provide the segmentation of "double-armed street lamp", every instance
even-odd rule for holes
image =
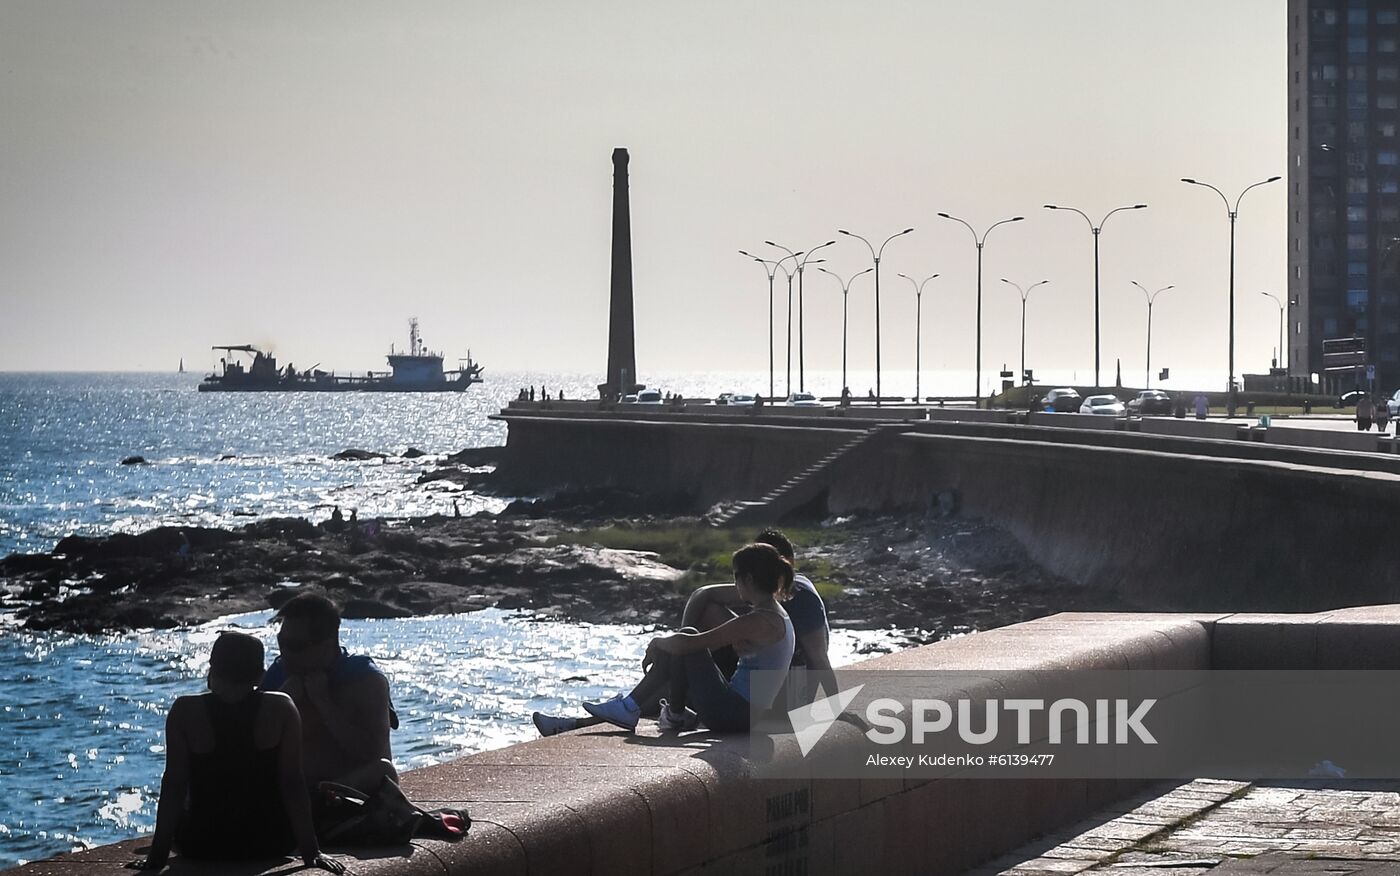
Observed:
[[[881,354],[879,265],[883,250],[888,243],[895,238],[913,232],[912,227],[891,235],[877,249],[864,237],[843,229],[838,229],[838,233],[858,239],[866,244],[872,256],[875,286],[876,362],[876,405],[880,407],[882,403],[881,376]]]
[[[770,366],[769,399],[773,399],[774,391],[774,314],[773,287],[775,274],[782,261],[789,257],[779,260],[768,260],[754,255],[744,250],[738,250],[739,253],[763,265],[768,276],[769,284],[769,354]]]
[[[1152,329],[1152,310],[1156,297],[1166,291],[1174,288],[1174,284],[1162,287],[1152,292],[1148,291],[1146,287],[1136,281],[1129,281],[1144,293],[1147,305],[1146,367],[1146,377],[1145,388],[1150,390],[1151,370],[1150,358]]]
[[[803,275],[805,266],[817,250],[834,244],[836,240],[830,240],[806,251],[805,256],[796,262],[796,266],[798,281],[798,303],[799,391],[805,391],[805,342],[803,294]],[[788,248],[769,240],[766,244],[785,251],[793,258],[803,253],[795,253]],[[789,311],[789,361],[790,359],[791,325],[791,315]],[[825,260],[816,260],[813,264]]]
[[[1279,311],[1279,342],[1276,356],[1273,368],[1284,367],[1284,349],[1283,345],[1284,335],[1284,304],[1277,296],[1269,292],[1265,291],[1260,293],[1273,300],[1278,307]]]
[[[973,235],[977,251],[977,286],[976,331],[975,405],[980,407],[982,386],[980,381],[981,365],[982,281],[982,253],[987,238],[993,229],[1001,225],[1025,220],[1022,215],[994,222],[980,237],[973,226],[964,220],[941,211],[939,217],[958,222],[965,226]]]
[[[849,280],[844,280],[836,273],[819,266],[818,269],[834,277],[842,287],[843,300],[842,343],[842,394],[845,395],[848,389],[847,376],[847,336],[848,314],[848,299],[850,284],[861,275],[872,272],[874,268],[867,268],[854,274]]]
[[[1049,283],[1048,279],[1035,282],[1024,288],[1006,278],[1000,279],[1017,290],[1021,299],[1021,343],[1020,347],[1021,359],[1021,378],[1024,385],[1026,380],[1025,351],[1026,323],[1026,306],[1029,295],[1036,287]]]
[[[1141,204],[1119,207],[1109,211],[1097,225],[1084,211],[1071,207],[1047,204],[1044,209],[1070,211],[1078,214],[1086,220],[1092,232],[1094,244],[1094,370],[1095,391],[1101,386],[1100,375],[1100,272],[1099,239],[1103,226],[1112,215],[1120,211],[1144,209],[1147,205]]]
[[[1190,178],[1181,178],[1184,183],[1206,187],[1217,193],[1225,204],[1230,224],[1229,309],[1228,389],[1229,397],[1229,407],[1232,413],[1236,405],[1236,394],[1234,362],[1235,324],[1234,288],[1235,284],[1235,229],[1240,203],[1245,195],[1252,189],[1278,180],[1282,177],[1277,175],[1252,184],[1243,189],[1232,205],[1227,196],[1219,189],[1212,185]]]
[[[922,290],[925,284],[931,280],[941,275],[936,273],[921,280],[916,280],[907,274],[899,273],[898,276],[903,277],[911,282],[915,289],[916,295],[916,389],[914,400],[916,404],[920,401],[921,395],[920,377],[921,373],[921,304]]]

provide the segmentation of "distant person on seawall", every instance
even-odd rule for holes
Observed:
[[[267,672],[263,687],[288,693],[300,711],[307,783],[313,788],[323,781],[330,781],[370,793],[374,792],[385,777],[397,782],[397,774],[391,762],[390,731],[397,726],[387,679],[368,656],[352,656],[339,645],[340,613],[338,607],[323,595],[308,592],[291,598],[273,619],[281,622],[277,637],[280,653]]]
[[[1355,418],[1356,422],[1356,428],[1360,431],[1370,431],[1375,408],[1370,396],[1366,394],[1362,394],[1357,397]]]
[[[1203,420],[1207,418],[1209,407],[1209,401],[1204,393],[1198,393],[1194,400],[1195,417],[1199,420]]]
[[[166,867],[172,847],[183,857],[218,860],[241,860],[283,857],[297,847],[306,867],[344,874],[344,865],[322,857],[314,830],[303,772],[300,719],[289,696],[257,688],[263,677],[264,648],[256,638],[239,632],[223,632],[211,648],[206,694],[177,697],[166,721],[166,766],[161,785],[156,827],[148,856],[127,865],[130,869],[156,871]]]

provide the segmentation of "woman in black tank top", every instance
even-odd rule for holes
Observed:
[[[301,730],[296,708],[285,694],[257,690],[263,671],[263,646],[255,637],[227,631],[216,640],[210,658],[209,693],[177,698],[168,716],[166,731],[167,760],[158,807],[156,828],[149,856],[128,866],[135,869],[158,870],[165,866],[172,846],[184,857],[223,860],[282,858],[299,846],[305,865],[336,873],[346,872],[340,863],[321,856],[313,828],[301,761]]]

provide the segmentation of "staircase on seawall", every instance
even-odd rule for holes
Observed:
[[[770,491],[760,498],[716,503],[704,516],[704,520],[713,527],[748,525],[756,521],[773,522],[817,497],[827,485],[824,476],[837,461],[845,457],[887,429],[903,427],[904,423],[880,423],[862,431],[856,436]]]

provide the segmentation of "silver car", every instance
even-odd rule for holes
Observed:
[[[1126,409],[1122,402],[1114,395],[1094,395],[1086,398],[1079,409],[1079,413],[1112,416],[1122,416],[1126,414]]]

